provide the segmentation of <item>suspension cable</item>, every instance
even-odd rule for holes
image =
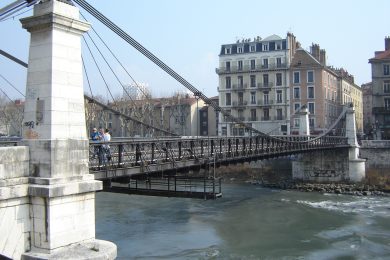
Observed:
[[[97,19],[105,25],[111,30],[131,45],[149,59],[171,76],[184,86],[191,91],[197,96],[201,98],[205,103],[211,105],[217,111],[219,111],[225,116],[238,124],[243,126],[260,135],[265,136],[269,136],[264,133],[254,128],[248,124],[239,119],[234,117],[229,113],[220,107],[213,101],[207,97],[181,76],[168,66],[159,59],[134,39],[116,25],[92,6],[84,0],[72,0],[75,2]]]

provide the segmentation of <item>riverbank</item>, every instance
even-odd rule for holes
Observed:
[[[252,168],[249,164],[235,165],[224,167],[222,167],[216,171],[216,176],[223,178],[224,183],[247,183],[254,184],[273,189],[296,190],[304,192],[315,192],[324,193],[343,194],[359,196],[390,196],[390,169],[371,169],[367,170],[365,180],[360,183],[311,183],[293,180],[292,179],[291,172],[287,166],[279,162],[276,167],[273,165],[264,165],[260,168]]]

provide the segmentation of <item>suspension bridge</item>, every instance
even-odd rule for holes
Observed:
[[[364,160],[358,159],[359,149],[356,138],[356,131],[353,106],[346,107],[335,122],[322,135],[310,136],[307,109],[302,109],[301,118],[302,136],[271,136],[256,129],[246,122],[233,116],[196,88],[96,9],[84,0],[62,1],[57,0],[27,1],[18,0],[0,10],[0,21],[34,4],[34,16],[21,19],[22,27],[31,33],[29,64],[1,51],[1,54],[28,68],[23,123],[22,140],[18,142],[11,141],[1,147],[0,160],[0,191],[1,197],[0,212],[7,216],[6,226],[0,226],[0,233],[5,235],[6,247],[0,254],[11,258],[46,259],[59,257],[66,252],[81,258],[112,259],[116,254],[116,247],[111,242],[95,240],[94,204],[95,192],[102,189],[111,192],[147,194],[152,189],[156,195],[171,196],[213,198],[221,196],[221,183],[213,176],[204,174],[201,178],[187,173],[200,169],[286,156],[298,156],[295,165],[296,172],[307,172],[316,178],[325,178],[336,181],[360,181],[364,176]],[[87,42],[83,36],[90,28],[90,23],[80,19],[79,12],[74,3],[81,7],[191,92],[223,117],[247,129],[247,136],[191,137],[179,136],[162,125],[154,125],[140,119],[139,111],[130,115],[118,110],[113,97],[113,105],[109,106],[95,99],[90,84],[91,96],[83,94],[83,69],[89,83],[81,47],[81,39]],[[123,118],[124,122],[149,129],[149,138],[135,138],[110,142],[111,159],[105,163],[93,156],[103,143],[90,143],[86,135],[85,104],[100,106],[103,112],[109,111]],[[324,167],[335,174],[330,176],[318,175],[317,152],[330,157]],[[111,93],[103,73],[99,70],[107,89]],[[19,228],[16,224],[21,222],[24,226]],[[9,227],[15,227],[10,231],[5,229]]]

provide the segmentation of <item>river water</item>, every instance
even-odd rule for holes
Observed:
[[[259,186],[247,184],[223,184],[223,198],[208,201],[193,199],[153,197],[105,193],[96,193],[96,238],[111,241],[118,245],[118,259],[390,259],[390,197],[362,197],[266,189]]]

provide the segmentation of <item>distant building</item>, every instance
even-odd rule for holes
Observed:
[[[363,112],[364,123],[363,125],[364,133],[369,139],[373,138],[374,120],[373,121],[372,111],[373,103],[372,88],[372,84],[370,81],[369,83],[363,84],[361,88],[362,88],[363,102]]]
[[[343,106],[347,104],[352,103],[355,109],[356,130],[359,135],[363,134],[363,96],[361,87],[354,83],[354,77],[350,74],[344,69],[340,68],[341,69],[334,69],[338,75],[339,89],[339,95],[338,95],[340,103]]]
[[[113,109],[118,110],[122,113],[138,120],[146,124],[155,126],[155,127],[169,131],[181,136],[213,136],[217,135],[217,126],[218,120],[213,107],[206,105],[202,99],[197,99],[187,94],[178,94],[174,96],[166,98],[158,98],[139,100],[123,100],[110,105]],[[125,120],[118,114],[96,107],[93,111],[95,115],[87,117],[92,119],[87,121],[88,127],[102,127],[110,129],[113,137],[149,137],[153,135],[152,131],[146,127],[129,120]],[[214,102],[218,102],[217,97],[213,97]]]
[[[376,51],[373,58],[369,59],[369,63],[371,64],[372,76],[372,112],[374,124],[374,139],[381,139],[390,140],[390,37],[385,37],[385,51]]]
[[[297,46],[295,35],[288,33],[285,39],[275,35],[270,36],[264,39],[257,37],[254,39],[246,39],[229,44],[222,45],[219,57],[219,67],[215,70],[219,77],[219,106],[235,117],[241,120],[262,132],[270,134],[289,134],[290,122],[289,70],[291,60]],[[218,131],[220,135],[245,135],[245,129],[241,126],[229,121],[220,114],[219,119]]]
[[[141,100],[151,96],[151,92],[150,91],[147,83],[130,83],[132,84],[127,84],[122,87],[124,87],[123,92],[123,98],[126,100],[130,100],[128,99],[135,100]]]
[[[303,106],[307,106],[309,113],[309,123],[312,134],[318,134],[328,130],[331,125],[336,121],[344,106],[349,103],[353,103],[355,108],[357,131],[363,134],[363,115],[362,92],[360,87],[354,83],[354,77],[343,68],[337,69],[327,65],[326,51],[317,44],[312,44],[309,52],[301,48],[297,49],[291,63],[290,72],[291,91],[290,95],[291,105],[291,133],[296,135],[299,131],[300,118],[296,113]]]

